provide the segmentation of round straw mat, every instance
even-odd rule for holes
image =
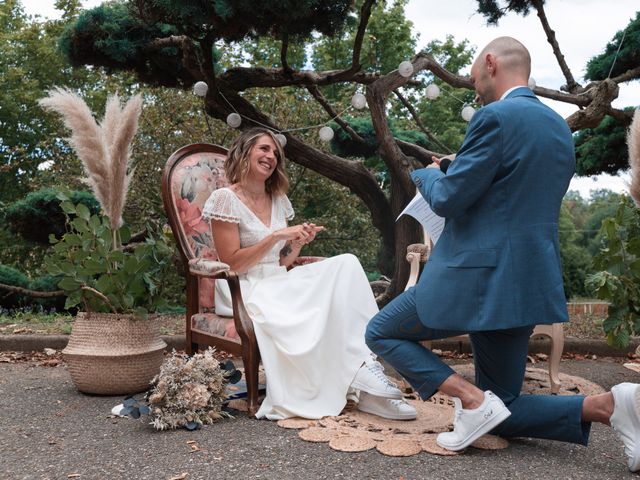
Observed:
[[[453,404],[447,396],[438,393],[426,401],[422,401],[414,394],[409,394],[405,398],[418,412],[417,419],[410,421],[389,420],[359,411],[355,405],[350,403],[339,416],[325,417],[319,420],[312,420],[297,418],[278,421],[280,427],[299,429],[298,436],[307,442],[326,443],[333,449],[348,452],[357,452],[375,448],[380,453],[391,456],[408,456],[415,455],[423,451],[431,454],[452,456],[460,453],[445,450],[436,445],[436,434],[451,429],[454,409]],[[560,374],[562,385],[559,395],[588,394],[600,393],[604,391],[600,386],[579,377]],[[550,392],[548,371],[529,367],[526,372],[523,392],[527,394],[542,394]],[[474,448],[489,450],[503,449],[508,447],[508,440],[492,435],[485,435],[470,446]],[[473,379],[474,375],[473,365],[461,365],[452,367],[465,378]]]

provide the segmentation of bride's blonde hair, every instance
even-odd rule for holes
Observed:
[[[265,181],[265,188],[268,194],[279,195],[284,194],[288,191],[289,183],[285,168],[285,158],[284,151],[280,143],[273,133],[269,129],[257,127],[242,132],[232,145],[229,150],[225,166],[225,172],[227,180],[231,184],[239,183],[245,179],[249,172],[249,154],[252,148],[257,142],[259,138],[266,135],[272,139],[276,147],[277,163],[275,169],[269,178]]]

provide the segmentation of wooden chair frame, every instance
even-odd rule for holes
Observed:
[[[241,294],[239,280],[236,273],[228,269],[222,269],[213,275],[189,270],[189,261],[195,258],[191,253],[191,249],[183,230],[173,197],[171,181],[176,168],[180,166],[182,160],[195,153],[213,153],[227,156],[227,150],[219,146],[203,143],[198,143],[182,147],[172,154],[166,164],[162,179],[162,193],[164,208],[186,272],[186,353],[192,355],[202,345],[212,346],[232,354],[241,356],[244,365],[247,394],[248,411],[252,416],[258,409],[258,372],[260,355],[252,321],[246,310]],[[199,276],[228,282],[232,298],[233,316],[234,325],[239,336],[239,340],[192,329],[191,320],[192,316],[199,312]]]

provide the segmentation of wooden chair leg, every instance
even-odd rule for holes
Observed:
[[[559,377],[559,367],[564,346],[564,336],[563,325],[559,323],[548,325],[539,325],[535,327],[532,336],[543,335],[549,338],[551,342],[551,349],[548,361],[549,365],[549,378],[551,391],[554,395],[558,393],[561,385]]]
[[[549,360],[549,371],[551,391],[554,395],[558,393],[561,385],[559,377],[559,367],[564,345],[564,335],[562,323],[557,323],[550,326],[552,327],[551,343],[551,350]]]
[[[247,396],[248,412],[252,417],[256,413],[259,407],[258,397],[259,395],[259,384],[258,380],[259,364],[259,355],[256,351],[251,354],[243,354],[243,360],[245,371],[245,378],[247,389]]]

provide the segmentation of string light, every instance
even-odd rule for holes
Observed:
[[[195,83],[193,87],[193,91],[195,95],[201,97],[205,97],[207,93],[208,89],[208,86],[206,82],[202,81],[199,81]]]
[[[412,75],[414,70],[413,66],[411,62],[407,60],[401,62],[398,67],[398,72],[401,76],[406,78],[411,76]]]
[[[354,108],[359,109],[361,109],[365,107],[367,103],[366,101],[366,97],[361,93],[357,93],[352,96],[351,100],[351,104]]]
[[[328,126],[324,126],[319,130],[318,134],[321,141],[327,142],[331,140],[334,136],[334,132],[332,128]]]
[[[467,105],[463,107],[461,112],[461,116],[465,121],[469,122],[475,113],[475,109],[471,106]]]
[[[241,125],[242,121],[242,120],[241,116],[237,113],[234,112],[229,114],[226,119],[226,123],[232,128],[237,128]]]
[[[274,135],[275,137],[283,148],[285,147],[287,143],[287,139],[286,136],[281,133],[279,133]]]
[[[440,94],[440,89],[438,85],[432,83],[432,84],[428,85],[425,91],[425,94],[428,99],[433,100],[437,98]]]
[[[287,143],[287,139],[284,133],[311,129],[321,127],[318,131],[318,135],[321,141],[328,142],[334,138],[335,134],[334,130],[327,125],[328,121],[321,124],[313,126],[294,128],[280,131],[274,135],[283,148]],[[238,128],[242,123],[242,119],[245,118],[251,122],[274,131],[272,127],[238,113],[235,108],[221,92],[218,93],[234,111],[227,116],[226,121],[227,125],[232,128]],[[329,120],[330,121],[334,120],[342,115],[351,108],[361,109],[366,107],[367,102],[365,97],[362,93],[356,92],[351,98],[351,106],[339,113]],[[465,105],[460,114],[465,121],[470,121],[475,111],[473,107],[463,102],[449,92],[445,92]],[[399,74],[405,77],[410,77],[413,73],[413,66],[410,61],[404,61],[400,63],[398,70]],[[194,84],[193,89],[194,94],[200,97],[206,96],[208,89],[208,85],[203,81],[199,81]],[[435,99],[440,95],[441,91],[437,85],[432,83],[426,89],[425,95],[430,99]]]

